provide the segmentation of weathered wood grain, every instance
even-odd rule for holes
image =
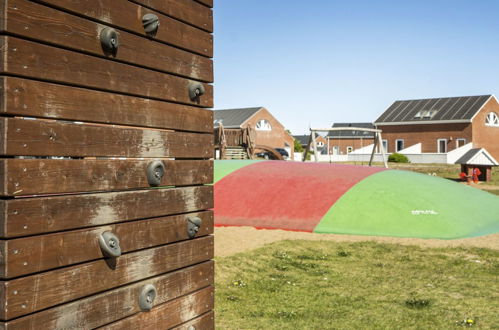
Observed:
[[[115,264],[111,264],[102,259],[96,261],[37,274],[8,281],[0,282],[0,290],[4,292],[7,305],[0,306],[0,319],[5,321],[16,317],[26,315],[50,307],[130,283],[209,260],[213,257],[213,236],[208,236],[191,240],[126,254],[115,259]]]
[[[100,123],[108,123],[170,129],[196,132],[213,133],[213,111],[196,107],[123,95],[37,81],[12,77],[0,77],[0,113],[7,115],[16,115],[32,117],[40,117]]]
[[[212,10],[194,1],[160,0],[130,0],[142,6],[147,7],[172,17],[210,32],[213,32],[213,15]]]
[[[118,237],[122,253],[126,253],[138,250],[189,239],[187,229],[188,217],[196,216],[202,219],[202,224],[196,236],[205,236],[213,233],[213,215],[212,211],[201,212],[129,222],[88,229],[69,231],[45,235],[40,235],[17,239],[0,241],[0,250],[4,251],[3,261],[0,265],[0,278],[7,279],[94,260],[105,257],[102,252],[99,245],[99,236],[106,231],[110,231]]]
[[[3,74],[13,75],[84,87],[135,95],[142,97],[147,97],[205,107],[213,107],[213,89],[211,85],[204,84],[205,92],[198,100],[191,100],[189,93],[189,84],[195,82],[188,79],[125,64],[54,47],[12,37],[2,36],[0,40],[0,44],[3,55],[1,59],[1,69]]]
[[[125,160],[113,159],[99,160],[85,159],[0,159],[0,196],[12,196],[52,194],[114,190],[125,190],[145,188],[150,188],[147,177],[147,170],[150,160],[129,159]],[[205,184],[213,183],[213,160],[161,160],[165,166],[165,173],[159,186],[181,186]]]
[[[42,324],[45,329],[86,329],[98,327],[140,312],[138,304],[138,295],[142,287],[147,284],[153,284],[158,292],[154,301],[154,305],[160,305],[171,300],[213,284],[214,280],[214,265],[212,260],[203,263],[129,285],[103,293],[79,300],[7,322],[3,324],[5,330],[38,330]],[[213,329],[208,326],[213,323],[213,313],[209,312],[194,320],[187,322],[187,326],[191,324],[198,329]]]
[[[8,18],[0,29],[4,32],[38,40],[42,42],[49,43],[101,56],[107,56],[102,48],[99,36],[101,32],[106,26],[65,12],[24,0],[5,0],[5,9],[4,16]],[[119,34],[119,47],[116,54],[107,57],[125,62],[208,82],[213,82],[213,65],[211,59],[159,43],[146,37],[142,37],[120,30],[116,30]],[[169,0],[175,4],[184,6],[197,3],[190,1],[181,2]],[[201,12],[184,9],[187,14]],[[205,6],[197,5],[204,8],[211,13]],[[168,8],[174,8],[170,3]]]
[[[37,2],[45,3],[99,22],[121,28],[141,35],[145,35],[144,29],[142,23],[142,16],[148,13],[152,13],[159,16],[160,26],[156,35],[152,38],[208,57],[213,57],[213,38],[209,33],[149,9],[128,1],[104,0],[37,0]]]
[[[215,320],[214,322],[215,315],[213,311],[204,314],[194,319],[173,328],[170,329],[175,330],[190,330],[194,329],[211,330],[215,329]]]
[[[214,1],[212,0],[193,0],[195,1],[211,8],[213,8],[214,5]]]
[[[0,200],[0,222],[1,238],[8,238],[24,236],[74,229],[111,224],[126,221],[199,211],[213,208],[213,186],[195,186],[193,187],[156,189],[133,191],[46,197]]]
[[[213,287],[208,287],[153,308],[152,310],[146,313],[140,313],[100,328],[99,329],[113,330],[114,329],[133,329],[150,330],[169,329],[207,312],[213,309],[214,303],[214,291]]]
[[[183,132],[176,132],[161,130],[117,127],[105,125],[78,124],[69,122],[37,120],[28,120],[16,118],[0,118],[0,125],[3,129],[4,135],[0,142],[0,155],[13,156],[35,156],[110,157],[167,158],[173,157],[178,158],[211,158],[213,150],[213,135]]]

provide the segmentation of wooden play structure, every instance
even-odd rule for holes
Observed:
[[[235,129],[227,129],[222,125],[220,125],[214,129],[215,141],[215,145],[214,147],[219,159],[252,159],[254,155],[255,139],[254,130],[250,127]]]
[[[46,0],[42,1],[0,0],[2,53],[0,84],[0,177],[1,181],[0,220],[0,329],[87,329],[103,327],[109,329],[214,329],[213,290],[214,277],[213,252],[213,188],[209,185],[213,180],[213,114],[208,108],[213,107],[213,38],[212,0]]]
[[[218,155],[217,159],[256,159],[255,151],[264,151],[272,155],[272,158],[278,160],[283,160],[282,155],[273,148],[269,146],[259,145],[255,144],[255,131],[249,126],[244,128],[232,129],[226,129],[221,124],[214,129],[215,141],[215,151]]]
[[[374,144],[372,152],[370,158],[369,162],[369,166],[372,166],[373,159],[377,148],[379,148],[381,152],[385,168],[388,168],[387,160],[385,151],[383,146],[381,133],[383,132],[378,129],[365,128],[357,127],[339,127],[335,128],[315,129],[310,129],[310,134],[308,142],[303,155],[302,161],[306,161],[307,156],[310,149],[313,148],[315,161],[318,162],[318,151],[316,139],[316,133],[319,132],[342,131],[356,131],[371,132],[375,134],[374,139]]]

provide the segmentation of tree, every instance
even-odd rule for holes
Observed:
[[[297,152],[303,152],[304,150],[304,149],[301,144],[297,139],[294,139],[294,151]]]

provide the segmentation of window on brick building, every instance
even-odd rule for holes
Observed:
[[[458,148],[464,146],[466,143],[466,139],[462,138],[458,138],[457,140],[456,138],[456,148]]]
[[[271,130],[271,126],[269,122],[267,120],[263,119],[261,120],[259,120],[256,125],[256,130],[265,131],[269,131]]]
[[[353,151],[353,147],[351,146],[347,146],[346,150],[347,154],[351,153]]]
[[[492,126],[499,127],[499,119],[498,115],[494,112],[491,112],[487,114],[486,121],[486,125],[488,126]]]
[[[437,152],[440,153],[447,153],[447,139],[438,139],[437,142]]]
[[[389,152],[388,151],[388,141],[385,139],[383,139],[382,142],[383,148],[385,153]],[[376,149],[376,153],[381,153],[381,149],[379,145],[378,145]]]
[[[395,148],[396,146],[395,152],[398,152],[404,149],[404,140],[402,139],[397,139],[395,142]]]

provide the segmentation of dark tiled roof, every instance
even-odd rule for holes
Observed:
[[[330,131],[327,136],[329,138],[367,138],[374,138],[374,133],[371,132],[361,131],[341,130],[339,131]],[[371,123],[367,123],[334,123],[332,127],[335,128],[348,127],[352,127],[365,128],[374,129],[374,125]]]
[[[214,127],[219,126],[220,121],[225,128],[238,128],[248,119],[263,107],[255,107],[253,108],[227,109],[221,110],[214,110]]]
[[[400,122],[428,122],[448,120],[471,120],[473,116],[477,113],[492,95],[481,95],[479,96],[468,96],[460,97],[438,98],[411,100],[404,100],[396,101],[374,122],[377,124],[381,123]]]
[[[293,138],[298,141],[299,141],[301,145],[305,145],[309,142],[308,141],[310,135],[293,135]]]
[[[467,152],[460,158],[454,163],[459,164],[467,164],[467,162],[471,160],[475,155],[479,153],[481,149],[479,148],[473,148],[475,149],[471,149]]]
[[[309,140],[310,135],[293,135],[293,138],[299,141],[301,145],[307,145]],[[316,138],[320,136],[317,132],[316,134]]]
[[[485,150],[486,149],[478,148],[473,148],[475,149],[471,149],[467,152],[460,158],[454,163],[459,164],[465,164],[474,165],[468,163],[477,155],[483,151],[481,150]],[[490,159],[491,163],[495,163],[495,160]],[[487,158],[489,158],[488,155]]]

